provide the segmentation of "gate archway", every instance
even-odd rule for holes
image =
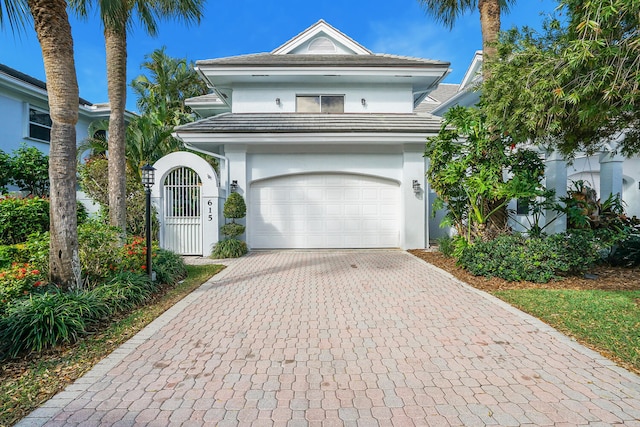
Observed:
[[[208,256],[211,252],[212,247],[218,240],[220,198],[217,175],[209,163],[197,155],[187,152],[175,152],[163,157],[154,164],[156,171],[156,182],[152,190],[152,200],[157,212],[160,225],[159,235],[161,247],[183,255],[193,255]]]

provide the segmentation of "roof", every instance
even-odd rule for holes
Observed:
[[[45,82],[41,80],[35,78],[3,64],[0,64],[0,72],[23,82],[41,89],[47,91],[47,86]],[[89,106],[94,105],[90,102],[80,97],[79,100],[79,104]]]
[[[457,94],[460,88],[460,84],[455,84],[441,83],[436,89],[429,93],[428,97],[415,108],[414,112],[419,114],[430,113]]]
[[[372,52],[357,42],[322,19],[320,20],[272,51],[271,54],[289,54],[314,37],[320,35],[325,35],[341,44],[348,50],[355,54],[371,54]]]
[[[297,113],[269,113],[265,114],[251,113],[236,114],[226,113],[181,126],[175,129],[179,134],[192,133],[366,133],[427,133],[440,131],[441,118],[429,115],[407,114],[319,114]]]
[[[298,55],[286,55],[267,53],[252,54],[220,58],[216,59],[200,60],[196,62],[196,66],[249,67],[346,67],[426,67],[441,66],[447,69],[451,63],[442,61],[385,54],[357,55],[338,55],[326,54],[316,55],[312,54]]]

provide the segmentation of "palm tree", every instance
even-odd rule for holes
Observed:
[[[477,7],[480,13],[480,17],[482,36],[482,42],[483,54],[485,58],[493,58],[497,53],[496,45],[500,29],[500,21],[501,13],[507,13],[510,7],[516,0],[418,0],[427,13],[451,29],[459,17],[465,13],[472,11]],[[486,80],[488,76],[487,67],[483,67],[483,75]]]
[[[145,61],[140,66],[148,73],[140,75],[131,82],[131,86],[138,97],[137,105],[143,115],[152,114],[162,118],[166,123],[176,126],[193,121],[192,109],[185,105],[185,99],[209,93],[207,85],[194,69],[194,65],[185,58],[172,58],[166,54],[166,48],[162,47],[145,56]]]
[[[152,36],[157,35],[157,22],[159,18],[183,18],[187,23],[200,21],[205,0],[120,0],[120,8],[113,7],[111,0],[98,0],[104,31],[106,50],[107,76],[108,93],[111,111],[109,121],[108,137],[109,153],[109,209],[110,223],[124,231],[126,227],[126,178],[125,167],[126,163],[125,150],[126,132],[125,118],[126,90],[127,32],[133,24],[135,14],[143,27]],[[73,0],[72,3],[81,16],[86,16],[88,0]]]
[[[0,26],[6,16],[12,28],[22,25],[29,19],[26,10],[30,12],[42,51],[48,92],[49,112],[52,122],[49,159],[50,199],[50,242],[49,275],[51,282],[66,287],[80,286],[80,267],[78,251],[76,191],[76,135],[75,126],[78,119],[79,93],[75,69],[72,34],[66,10],[67,4],[65,0],[4,0],[0,9]]]

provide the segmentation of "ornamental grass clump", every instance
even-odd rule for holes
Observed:
[[[95,325],[109,314],[108,306],[93,293],[85,291],[64,291],[55,288],[40,294],[32,294],[29,298],[17,300],[8,307],[4,316],[0,317],[0,358],[15,357],[24,352],[38,352],[61,343],[72,343],[85,334],[91,326]]]

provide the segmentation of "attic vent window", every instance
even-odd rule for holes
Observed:
[[[325,37],[319,37],[309,43],[308,48],[309,53],[329,53],[336,52],[336,47],[333,42],[329,39]]]

